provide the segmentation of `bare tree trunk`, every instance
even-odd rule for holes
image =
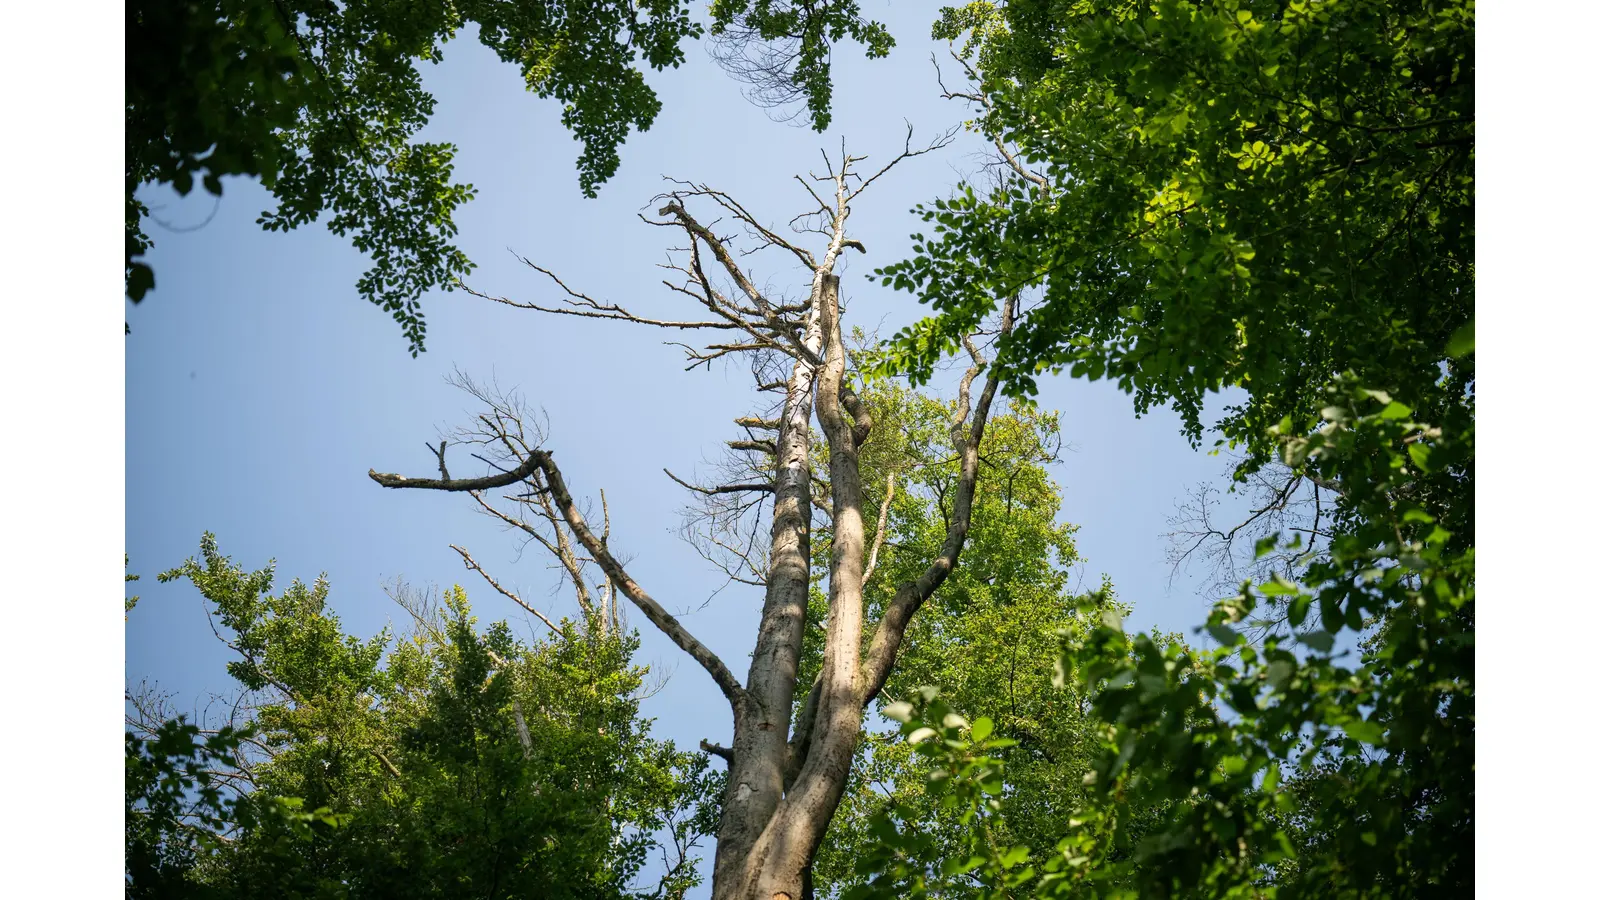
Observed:
[[[810,748],[789,792],[750,853],[743,897],[801,898],[810,865],[847,782],[862,718],[856,685],[863,623],[862,596],[865,538],[862,518],[858,450],[841,401],[845,368],[845,354],[839,320],[839,281],[829,274],[819,296],[822,324],[827,340],[826,356],[817,386],[817,412],[829,445],[829,472],[833,506],[833,534],[829,570],[829,608],[827,636]]]
[[[764,716],[758,721],[735,721],[735,744],[718,843],[713,883],[713,898],[740,896],[733,888],[747,881],[752,852],[770,825],[787,786],[791,750],[789,731],[811,578],[810,543],[812,501],[810,471],[813,386],[819,397],[827,394],[829,377],[836,386],[843,374],[843,357],[836,339],[839,278],[832,272],[846,243],[846,221],[850,213],[846,158],[834,179],[835,203],[820,205],[827,214],[828,245],[813,270],[813,279],[805,312],[804,351],[797,358],[789,381],[779,434],[771,548],[763,617],[748,681]],[[814,384],[826,344],[831,355],[823,363],[820,384]],[[747,754],[741,750],[746,743],[753,749]]]
[[[778,436],[770,558],[761,622],[747,680],[752,702],[735,714],[733,750],[718,833],[712,885],[736,883],[742,875],[747,856],[783,795],[783,770],[810,585],[810,539],[811,521],[810,472],[812,393],[815,366],[803,356],[795,361],[787,387]],[[822,345],[813,314],[808,314],[804,345],[815,354]]]
[[[706,497],[773,495],[767,558],[760,574],[766,593],[746,684],[630,576],[608,547],[609,527],[598,537],[589,526],[540,434],[528,441],[521,412],[498,400],[467,441],[496,449],[495,472],[479,478],[451,479],[444,465],[444,443],[437,449],[440,479],[371,474],[382,486],[470,492],[484,509],[531,534],[564,565],[587,612],[592,601],[582,582],[584,567],[592,562],[604,572],[599,619],[619,591],[708,673],[730,703],[733,741],[727,749],[702,741],[702,747],[728,761],[729,775],[718,828],[712,895],[715,900],[795,900],[812,895],[812,863],[846,787],[865,711],[888,677],[910,618],[953,570],[965,541],[978,473],[978,449],[998,383],[989,377],[976,404],[971,403],[971,385],[987,365],[970,338],[965,342],[973,363],[961,381],[952,427],[961,467],[949,530],[939,555],[918,578],[901,585],[868,642],[863,595],[867,562],[859,449],[870,436],[872,416],[850,388],[836,262],[844,248],[865,249],[845,234],[852,201],[889,168],[913,155],[908,134],[906,150],[872,176],[863,179],[851,169],[862,158],[846,156],[813,181],[829,183],[834,196],[827,202],[807,185],[820,224],[804,229],[827,237],[827,248],[818,256],[776,235],[727,195],[692,183],[672,193],[652,224],[681,228],[689,238],[687,265],[669,266],[686,277],[685,284],[668,286],[695,299],[713,315],[699,322],[645,317],[574,291],[551,272],[528,263],[566,292],[563,307],[488,298],[542,312],[626,321],[673,329],[718,329],[739,335],[736,341],[688,350],[692,368],[733,353],[783,354],[791,359],[786,380],[762,388],[784,390],[778,419],[740,418],[743,427],[776,430],[776,437],[727,442],[737,451],[764,455],[765,462],[747,463],[757,474],[720,487],[699,487],[671,477]],[[810,586],[813,495],[811,422],[814,412],[826,439],[832,544],[827,567],[828,607],[823,665],[790,734]],[[717,236],[688,213],[685,200],[714,203],[741,223],[762,247],[788,250],[812,271],[807,301],[786,306],[766,298]],[[495,509],[486,492],[516,484],[528,491],[502,498],[534,511],[532,521]],[[724,271],[736,290],[720,292],[705,272],[703,251]],[[1010,330],[1013,305],[1007,302],[999,335]]]

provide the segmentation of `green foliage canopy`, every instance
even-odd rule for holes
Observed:
[[[629,662],[638,642],[563,620],[560,632],[530,646],[517,640],[502,621],[480,630],[461,589],[447,591],[441,607],[412,602],[416,630],[396,642],[385,632],[365,642],[348,636],[327,608],[328,583],[294,584],[275,596],[271,566],[251,573],[233,565],[206,535],[200,558],[162,575],[162,580],[187,579],[200,589],[237,659],[228,669],[244,688],[248,721],[202,738],[194,726],[172,721],[140,723],[129,741],[129,864],[130,891],[190,890],[195,896],[358,898],[483,897],[622,898],[636,896],[648,854],[666,842],[678,858],[645,895],[677,897],[699,881],[691,849],[712,826],[707,800],[716,789],[703,756],[651,738],[637,706],[645,671]],[[201,780],[174,788],[174,766]],[[294,814],[265,818],[252,810],[281,808]]]
[[[923,376],[997,300],[1036,286],[1043,293],[997,356],[1024,395],[1047,370],[1115,379],[1141,410],[1169,402],[1198,442],[1204,396],[1227,386],[1246,391],[1218,429],[1247,455],[1239,475],[1277,459],[1338,498],[1313,529],[1323,546],[1214,607],[1205,627],[1218,647],[1202,652],[1123,631],[1114,613],[1086,632],[1064,631],[1060,685],[1083,693],[1105,732],[1085,781],[1094,791],[1047,843],[1005,841],[1007,738],[985,717],[969,724],[932,689],[893,709],[908,741],[936,763],[929,785],[977,836],[961,855],[933,855],[891,809],[877,819],[878,848],[863,857],[857,896],[945,896],[929,873],[962,879],[955,895],[1069,897],[1457,897],[1472,892],[1474,769],[1473,3],[1469,2],[1120,2],[1028,0],[947,10],[937,33],[961,39],[987,105],[976,126],[1015,151],[1016,176],[985,196],[969,187],[923,211],[936,228],[912,259],[881,270],[890,284],[925,295],[940,314],[900,334],[884,367]],[[1302,548],[1278,535],[1261,541],[1257,556]],[[1139,812],[1166,803],[1170,812],[1153,827],[1137,827]]]
[[[945,11],[935,35],[959,40],[989,104],[973,126],[1013,147],[1035,180],[1018,175],[987,195],[969,185],[921,212],[935,231],[917,238],[916,257],[879,270],[886,283],[915,293],[939,313],[898,336],[890,366],[921,376],[1003,298],[1037,287],[1042,294],[997,353],[1011,390],[1028,395],[1042,372],[1067,368],[1076,376],[1113,378],[1144,409],[1168,403],[1181,413],[1190,439],[1201,437],[1201,404],[1207,393],[1231,386],[1246,389],[1249,399],[1222,419],[1222,431],[1261,464],[1277,450],[1267,431],[1285,415],[1316,416],[1319,388],[1347,369],[1394,390],[1430,419],[1464,396],[1471,360],[1449,362],[1466,376],[1438,384],[1448,342],[1471,319],[1473,302],[1474,4],[1469,0],[1158,0],[982,0]]]
[[[218,898],[226,895],[211,885],[192,877],[202,863],[220,850],[219,834],[226,830],[248,830],[262,846],[271,833],[274,852],[282,853],[289,841],[311,839],[313,824],[334,828],[349,818],[322,808],[306,813],[299,798],[229,793],[215,767],[231,765],[243,744],[252,739],[252,730],[226,727],[207,733],[181,716],[158,724],[145,735],[126,733],[125,780],[126,896],[135,900],[177,898]]]
[[[1004,753],[1010,802],[1005,819],[992,819],[995,841],[1029,845],[1056,838],[1059,824],[1091,796],[1081,780],[1099,746],[1099,724],[1088,713],[1084,694],[1055,688],[1053,659],[1062,630],[1082,634],[1092,618],[1081,613],[1069,577],[1079,560],[1071,526],[1060,522],[1061,495],[1047,468],[1057,457],[1061,440],[1058,417],[1021,402],[989,418],[983,445],[984,474],[974,495],[972,521],[960,565],[912,621],[892,675],[872,709],[880,715],[894,712],[923,685],[939,685],[941,701],[987,718],[996,738],[1011,741]],[[862,477],[869,508],[867,541],[878,549],[865,600],[875,614],[891,599],[896,584],[919,573],[940,550],[957,470],[950,427],[952,404],[908,388],[901,382],[877,381],[861,386],[860,398],[874,414],[874,437],[862,447]],[[838,896],[862,883],[856,864],[876,851],[881,820],[891,813],[926,859],[966,859],[974,825],[927,786],[938,762],[891,734],[868,731],[857,749],[846,792],[815,860],[812,879],[819,896]],[[815,673],[823,651],[820,627],[807,635],[802,671]],[[831,531],[819,526],[812,554],[825,559],[831,548]],[[825,625],[826,601],[819,583],[809,613]],[[1120,611],[1105,585],[1098,597]]]
[[[1425,482],[1461,469],[1472,457],[1474,426],[1464,407],[1444,427],[1417,422],[1406,405],[1345,379],[1318,429],[1307,434],[1286,427],[1277,434],[1285,459],[1342,486],[1353,516],[1298,580],[1278,576],[1215,605],[1206,625],[1219,647],[1202,652],[1123,631],[1114,612],[1086,633],[1065,632],[1059,684],[1082,691],[1107,729],[1084,782],[1096,791],[1049,844],[988,842],[946,862],[970,877],[973,897],[1452,897],[1469,895],[1473,884],[1475,551],[1469,534],[1451,530],[1460,517]],[[929,784],[984,835],[1005,833],[985,823],[1004,819],[1002,748],[928,691],[895,711],[909,740],[938,764]],[[875,825],[882,840],[861,866],[869,878],[854,896],[927,896],[925,868],[907,863],[923,848],[887,814]],[[1235,627],[1266,605],[1285,609],[1291,630],[1252,644]],[[1156,827],[1129,827],[1140,810],[1164,804],[1169,812]],[[1360,638],[1358,660],[1336,644],[1340,634]]]
[[[445,44],[468,25],[477,25],[480,42],[520,69],[530,92],[563,103],[562,122],[584,146],[578,161],[579,187],[591,198],[620,165],[619,148],[631,129],[648,130],[662,106],[640,70],[674,68],[684,62],[684,44],[703,34],[688,0],[475,0],[396,3],[359,0],[337,4],[310,0],[135,0],[126,6],[125,232],[128,297],[138,303],[154,285],[154,272],[140,258],[153,244],[144,226],[150,211],[134,194],[146,183],[169,185],[185,196],[198,184],[219,197],[224,176],[258,177],[279,203],[257,220],[266,230],[287,231],[326,217],[330,231],[350,239],[373,263],[356,285],[360,295],[390,313],[402,329],[413,356],[424,349],[426,331],[419,301],[432,288],[451,290],[473,265],[455,244],[454,213],[475,191],[452,180],[454,145],[413,140],[433,114],[435,99],[423,89],[419,64],[440,62]],[[763,40],[795,42],[799,64],[770,73],[802,91],[819,130],[829,122],[831,45],[845,37],[861,40],[875,57],[893,45],[882,25],[862,19],[855,2],[791,5],[763,0],[719,0],[710,7],[713,29],[739,21]]]
[[[1025,833],[1035,821],[1049,821],[1051,807],[1070,807],[1092,742],[1069,698],[1051,688],[1050,661],[1055,632],[1076,618],[1067,572],[1078,560],[1070,526],[1059,523],[1060,494],[1045,468],[1060,447],[1057,417],[1021,405],[991,417],[983,438],[986,469],[974,495],[972,521],[960,565],[912,621],[894,671],[873,708],[878,713],[924,684],[938,684],[962,708],[994,715],[1001,733],[1021,740],[1012,771],[1018,789],[1041,807],[1036,816],[1014,815],[1010,826]],[[861,400],[874,412],[875,436],[862,448],[862,475],[871,507],[883,511],[884,537],[866,600],[874,614],[892,599],[893,586],[916,575],[939,551],[945,535],[944,518],[957,471],[949,426],[951,405],[892,382],[865,385]],[[831,897],[855,883],[854,862],[870,843],[872,818],[890,805],[932,843],[945,848],[958,846],[962,823],[945,813],[923,786],[932,767],[905,744],[868,731],[857,750],[848,788],[815,863],[814,876],[818,891]],[[807,645],[808,671],[821,661],[822,642],[814,637]],[[829,553],[825,528],[813,554]],[[814,615],[827,611],[819,590]],[[868,539],[877,542],[875,521]]]

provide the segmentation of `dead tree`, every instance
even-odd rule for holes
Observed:
[[[731,554],[728,572],[764,588],[764,603],[749,670],[743,681],[629,574],[604,533],[595,533],[548,446],[526,434],[516,416],[499,407],[480,418],[488,475],[453,479],[439,457],[439,478],[370,473],[384,487],[467,492],[483,504],[489,491],[536,510],[540,522],[565,533],[622,596],[709,674],[727,700],[733,721],[732,746],[702,745],[729,764],[713,873],[713,898],[788,900],[810,895],[810,864],[842,796],[867,707],[884,687],[910,621],[956,566],[966,538],[979,471],[979,448],[999,386],[992,374],[976,385],[987,366],[981,340],[1002,340],[1010,331],[1015,302],[1007,302],[998,327],[963,340],[971,363],[960,380],[951,429],[960,460],[947,538],[919,576],[900,585],[878,621],[865,621],[862,591],[869,549],[864,540],[859,449],[871,436],[873,417],[851,388],[853,370],[841,325],[840,280],[834,270],[846,249],[865,250],[846,230],[853,202],[894,164],[947,143],[948,135],[924,149],[912,151],[909,134],[905,150],[870,177],[855,172],[864,157],[827,158],[827,174],[800,180],[816,206],[790,223],[827,241],[818,253],[780,235],[730,196],[704,185],[676,182],[649,223],[680,232],[687,241],[669,267],[679,278],[664,283],[703,310],[695,319],[649,317],[574,290],[553,273],[528,261],[560,291],[554,304],[486,298],[547,313],[623,321],[682,331],[728,336],[685,346],[691,368],[736,354],[756,354],[757,397],[768,391],[782,399],[737,421],[742,437],[727,443],[748,465],[727,484],[698,486],[673,478],[730,515],[750,508],[771,509],[764,548],[718,540]],[[825,511],[832,528],[824,661],[796,713],[797,678],[812,575],[811,543],[814,508]],[[790,303],[758,287],[730,245],[690,208],[732,219],[760,248],[793,256],[812,274],[804,298]],[[826,450],[826,489],[812,468],[815,415]],[[571,571],[576,549],[547,534],[539,541]]]

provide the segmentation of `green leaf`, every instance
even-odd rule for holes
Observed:
[[[1429,446],[1419,443],[1414,443],[1407,446],[1407,454],[1420,471],[1426,473],[1431,471],[1429,460],[1433,451]]]
[[[915,711],[913,705],[904,701],[897,701],[884,707],[882,714],[887,718],[904,723],[909,722]]]
[[[1235,710],[1243,714],[1249,714],[1258,711],[1258,706],[1254,694],[1247,685],[1240,683],[1234,683],[1228,687],[1229,702]]]
[[[1242,635],[1227,625],[1218,623],[1207,626],[1207,630],[1213,638],[1221,645],[1225,647],[1236,645],[1243,640]]]
[[[1417,507],[1409,507],[1401,514],[1401,521],[1406,523],[1417,522],[1428,524],[1435,522],[1435,518],[1422,509]]]
[[[1334,639],[1332,635],[1322,630],[1313,631],[1297,634],[1297,640],[1302,644],[1323,653],[1331,652],[1334,645]]]
[[[1475,348],[1475,319],[1471,319],[1453,333],[1446,346],[1446,355],[1452,358],[1460,358],[1474,354]]]
[[[1344,612],[1340,604],[1340,597],[1333,591],[1325,590],[1319,599],[1319,609],[1322,627],[1331,634],[1337,632],[1344,621]]]
[[[1111,606],[1107,605],[1100,610],[1100,619],[1103,625],[1107,628],[1117,632],[1122,632],[1122,615],[1118,610]]]
[[[153,271],[149,265],[143,263],[135,262],[130,264],[127,279],[126,293],[130,300],[136,303],[140,302],[155,285]]]
[[[1408,417],[1412,414],[1412,409],[1404,404],[1397,401],[1390,401],[1380,413],[1380,417],[1384,419],[1402,419]]]
[[[1288,610],[1288,619],[1291,627],[1298,628],[1305,620],[1308,614],[1313,597],[1308,594],[1300,594],[1290,600]]]
[[[994,724],[990,718],[986,717],[980,717],[971,725],[971,735],[974,741],[983,741],[993,732]]]
[[[1264,596],[1283,596],[1294,595],[1300,592],[1298,586],[1284,579],[1280,573],[1273,573],[1271,580],[1259,586],[1258,590]]]
[[[1381,744],[1385,728],[1381,724],[1366,720],[1356,719],[1345,723],[1342,727],[1346,734],[1358,741],[1373,745]]]

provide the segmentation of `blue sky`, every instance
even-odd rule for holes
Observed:
[[[368,468],[422,475],[433,467],[424,443],[463,420],[473,403],[443,380],[453,369],[519,389],[549,416],[550,441],[575,492],[611,501],[614,547],[624,548],[636,578],[690,627],[743,675],[760,597],[731,587],[700,608],[722,579],[676,536],[685,497],[660,471],[693,472],[732,434],[731,419],[750,410],[743,369],[684,372],[681,351],[663,345],[658,331],[503,308],[460,292],[427,297],[428,352],[413,360],[395,323],[353,291],[366,260],[319,225],[285,235],[263,233],[253,220],[270,202],[260,187],[233,179],[209,223],[181,233],[154,226],[157,289],[127,316],[126,543],[142,600],[127,624],[126,675],[176,692],[180,710],[228,684],[225,649],[210,634],[197,592],[185,584],[158,585],[152,576],[196,553],[202,530],[215,531],[222,551],[250,569],[276,557],[280,580],[330,575],[333,605],[348,630],[363,637],[404,616],[381,591],[388,580],[467,588],[482,619],[524,617],[463,567],[448,544],[462,544],[493,574],[551,613],[570,613],[572,603],[542,559],[454,495],[385,491],[366,479]],[[558,106],[524,93],[519,75],[466,35],[447,47],[444,64],[426,73],[439,110],[424,137],[458,144],[457,172],[480,192],[457,216],[460,244],[479,266],[468,282],[487,293],[532,299],[548,296],[546,282],[514,260],[508,249],[554,269],[579,290],[663,314],[681,308],[659,281],[668,240],[635,217],[663,188],[662,175],[710,182],[772,222],[782,223],[807,206],[791,175],[820,167],[822,147],[886,159],[901,147],[906,119],[926,138],[962,120],[963,109],[937,97],[924,9],[905,3],[886,11],[899,45],[887,60],[861,61],[852,47],[836,53],[835,120],[826,135],[778,122],[750,104],[697,46],[684,69],[650,76],[666,107],[651,131],[628,139],[620,172],[593,201],[580,196],[573,164],[579,148],[560,127]],[[1190,449],[1167,411],[1135,419],[1131,401],[1112,387],[1059,377],[1042,382],[1039,404],[1060,411],[1068,451],[1056,471],[1092,586],[1106,572],[1135,611],[1130,625],[1187,631],[1202,620],[1208,602],[1164,563],[1166,520],[1188,486],[1219,477],[1222,461]],[[851,226],[871,252],[842,273],[853,323],[887,332],[922,315],[912,297],[873,286],[862,276],[909,253],[913,204],[940,196],[979,165],[983,144],[968,136],[946,151],[903,164],[859,201]],[[660,734],[686,744],[729,737],[725,708],[710,680],[663,639],[646,630],[642,658],[673,677],[645,706]],[[181,229],[211,217],[213,199],[148,193],[155,216]],[[775,267],[758,273],[803,290],[798,273]]]

